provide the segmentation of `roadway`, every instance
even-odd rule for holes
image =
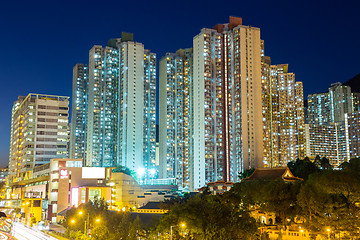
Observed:
[[[13,227],[12,235],[17,239],[20,240],[56,240],[56,238],[50,236],[38,230],[28,227],[23,224],[18,222],[14,222]]]

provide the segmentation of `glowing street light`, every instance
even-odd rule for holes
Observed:
[[[186,223],[184,222],[181,223],[177,225],[171,226],[170,227],[170,240],[173,240],[173,227],[180,226],[181,228],[185,228],[186,227]]]
[[[143,176],[145,173],[145,168],[140,168],[137,170],[137,174],[140,176]]]
[[[89,213],[87,213],[87,220],[85,220],[84,229],[84,236],[87,236],[87,225],[89,222]],[[79,211],[78,214],[81,215],[84,213],[81,211]]]
[[[330,239],[330,235],[331,229],[329,228],[326,229],[328,233],[328,239]]]
[[[137,169],[137,176],[138,174],[140,184],[142,184],[142,179],[145,174],[145,168],[141,167]]]

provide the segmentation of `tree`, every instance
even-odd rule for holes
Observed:
[[[107,240],[111,239],[110,236],[111,235],[112,235],[109,231],[106,225],[97,225],[92,229],[91,234],[91,235],[93,239],[102,240]]]
[[[70,239],[75,240],[90,240],[90,237],[85,236],[83,232],[79,231],[72,231],[74,232],[70,232],[69,237]]]
[[[360,177],[360,158],[353,158],[348,162],[344,162],[340,165],[340,169],[343,171],[349,172],[353,172],[353,173],[357,174],[357,177]]]
[[[141,224],[142,226],[142,224],[140,219],[138,215],[135,220],[132,223],[131,221],[128,237],[129,240],[137,240],[140,235],[141,237],[142,229]]]
[[[239,178],[239,180],[241,180],[251,176],[255,170],[255,168],[249,168],[251,169],[246,169],[242,172],[240,172],[238,176]]]
[[[321,158],[320,163],[320,169],[325,170],[331,170],[332,168],[331,163],[330,165],[329,159],[326,158],[326,157],[322,157],[324,158]]]
[[[294,175],[294,176],[307,180],[309,176],[310,175],[319,171],[319,167],[314,163],[310,161],[311,160],[307,157],[306,156],[303,160],[297,159],[294,163],[294,161],[288,163],[288,166],[291,171]],[[320,162],[320,158],[319,156],[319,160]]]
[[[161,219],[156,230],[164,235],[164,234],[169,233],[170,227],[173,226],[173,234],[179,237],[181,230],[179,223],[186,222],[186,228],[187,236],[191,236],[192,239],[205,239],[203,240],[218,239],[226,240],[229,239],[254,239],[257,232],[257,227],[255,219],[251,218],[248,212],[240,208],[239,206],[235,207],[229,204],[222,203],[222,197],[220,196],[206,195],[208,196],[197,196],[188,200],[186,203],[179,204],[175,204],[168,214],[164,215]]]
[[[326,201],[326,195],[323,191],[319,191],[314,185],[312,181],[309,181],[302,185],[299,192],[297,196],[297,205],[299,206],[300,210],[298,214],[305,220],[306,228],[312,231],[318,231],[318,226],[314,223],[317,222],[316,217],[321,216],[324,212],[324,205]]]
[[[87,229],[91,229],[97,225],[94,223],[97,218],[101,219],[101,221],[105,221],[107,219],[108,211],[107,212],[108,205],[103,198],[94,197],[94,200],[88,202],[88,203],[80,205],[78,208],[72,208],[68,210],[65,214],[64,222],[63,225],[68,229],[72,231],[84,231],[85,225],[85,220],[87,223]],[[83,212],[83,214],[79,216],[79,212]],[[88,220],[89,217],[89,222]]]
[[[301,188],[300,192],[297,197],[299,205],[302,211],[299,212],[302,217],[307,220],[306,222],[308,229],[316,233],[323,231],[325,226],[330,228],[333,233],[341,233],[339,232],[352,234],[357,232],[360,226],[360,222],[357,216],[359,216],[359,209],[356,205],[360,198],[360,183],[353,173],[344,171],[324,171],[310,176],[309,180]]]
[[[131,176],[135,177],[136,176],[135,172],[124,166],[118,165],[120,166],[117,166],[114,170],[113,168],[112,172],[120,172],[128,175]]]
[[[299,191],[300,187],[300,181],[291,183],[280,180],[274,180],[266,182],[268,183],[262,187],[265,188],[262,198],[263,203],[260,205],[262,209],[266,211],[273,212],[277,215],[278,222],[284,226],[286,226],[287,219],[295,216],[297,211],[296,206],[296,197]]]

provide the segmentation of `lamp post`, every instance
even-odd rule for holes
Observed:
[[[331,229],[329,228],[327,228],[328,235],[328,239],[330,239],[330,233]]]
[[[187,227],[186,226],[186,224],[185,223],[181,223],[181,224],[170,226],[170,240],[173,240],[173,227],[179,226],[183,228]]]
[[[84,236],[87,236],[88,235],[87,228],[87,224],[89,224],[89,213],[87,213],[87,220],[85,220],[84,229]],[[84,213],[81,211],[79,211],[79,215],[82,215]]]
[[[87,235],[88,237],[88,228],[90,228],[89,213],[87,213],[87,220],[85,220],[84,229],[84,239]],[[94,221],[97,223],[101,222],[100,221],[100,218],[98,218]],[[72,225],[73,223],[74,225],[75,221],[73,218],[71,221]],[[81,211],[77,214],[81,215],[84,213]]]

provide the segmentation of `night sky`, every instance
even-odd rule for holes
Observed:
[[[159,60],[166,52],[174,52],[178,49],[192,47],[192,38],[204,27],[210,28],[219,23],[227,23],[229,15],[243,18],[243,24],[261,28],[261,38],[265,41],[265,54],[271,57],[274,64],[288,63],[290,70],[296,74],[296,80],[304,83],[304,94],[327,91],[330,84],[338,81],[344,82],[360,72],[360,1],[279,1],[232,1],[190,1],[186,0],[178,1],[59,1],[53,0],[44,2],[36,1],[1,1],[0,10],[0,78],[2,85],[0,89],[0,166],[6,166],[8,162],[11,112],[12,105],[19,95],[26,95],[30,93],[38,93],[71,96],[72,80],[72,69],[75,63],[88,63],[88,52],[94,44],[106,45],[109,39],[120,37],[122,32],[133,32],[135,40],[144,44],[146,48],[156,52]]]

